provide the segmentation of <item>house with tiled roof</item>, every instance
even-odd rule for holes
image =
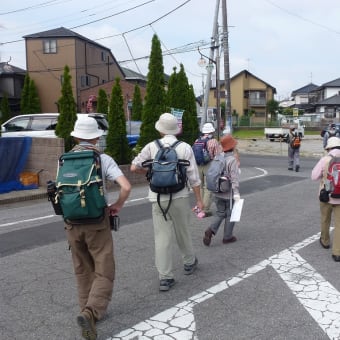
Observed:
[[[25,70],[10,64],[7,62],[0,62],[0,102],[4,96],[7,96],[10,109],[11,112],[15,114],[20,112],[20,106],[21,94],[24,83],[24,79],[26,74]]]

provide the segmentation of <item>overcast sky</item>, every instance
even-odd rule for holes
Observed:
[[[197,65],[200,58],[197,48],[199,46],[202,53],[208,56],[216,8],[216,0],[113,0],[109,1],[53,0],[12,0],[2,2],[0,10],[0,62],[6,62],[10,60],[10,64],[26,69],[24,35],[37,33],[62,26],[110,48],[116,59],[124,66],[147,75],[148,59],[144,58],[150,54],[152,35],[157,34],[162,44],[163,53],[169,52],[163,59],[165,72],[170,75],[174,67],[183,64],[190,83],[194,86],[196,96],[202,94],[206,69]],[[312,82],[317,86],[340,77],[340,0],[227,0],[230,74],[232,76],[245,69],[277,89],[276,99],[281,100],[290,96],[291,92]],[[220,0],[218,23],[222,31],[222,0]],[[223,59],[221,59],[221,79],[224,79],[223,66]]]

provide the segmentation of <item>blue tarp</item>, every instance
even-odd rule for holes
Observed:
[[[32,137],[1,137],[0,140],[0,194],[8,192],[15,190],[24,190],[37,188],[37,185],[29,185],[25,186],[20,182],[19,177],[24,168],[31,148],[32,142]]]

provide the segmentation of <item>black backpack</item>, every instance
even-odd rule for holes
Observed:
[[[163,146],[159,140],[155,140],[156,143],[159,149],[156,154],[154,160],[148,160],[142,163],[142,167],[148,167],[148,171],[146,177],[149,182],[151,191],[157,193],[157,201],[166,221],[166,215],[170,207],[172,197],[172,193],[177,193],[185,187],[187,183],[186,167],[190,165],[190,161],[181,159],[178,159],[177,153],[175,149],[176,147],[182,141],[177,141],[170,146]],[[170,196],[168,206],[164,210],[160,203],[160,194],[167,194]]]

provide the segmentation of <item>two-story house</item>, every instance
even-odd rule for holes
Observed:
[[[115,80],[118,76],[121,80],[125,78],[124,73],[112,53],[110,49],[76,33],[63,27],[24,36],[26,47],[26,56],[27,70],[31,79],[35,82],[40,98],[42,112],[58,112],[58,107],[57,102],[61,95],[61,89],[64,67],[68,65],[72,79],[72,86],[78,112],[82,112],[86,110],[87,103],[81,96],[81,90],[100,85]]]
[[[266,115],[266,106],[268,101],[274,98],[274,94],[276,94],[276,89],[271,85],[246,70],[243,70],[230,78],[231,108],[231,112],[236,113],[240,116],[247,115],[252,112],[256,118],[257,117],[265,119]],[[216,86],[211,88],[209,97],[208,106],[212,107],[216,106]],[[225,101],[225,82],[221,81],[220,92],[221,102]]]

